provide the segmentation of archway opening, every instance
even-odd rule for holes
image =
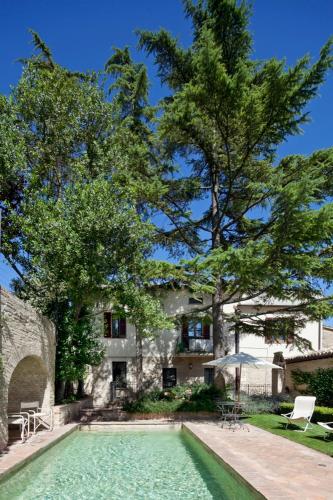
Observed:
[[[40,407],[48,407],[50,403],[50,384],[48,378],[48,372],[41,358],[37,356],[27,356],[18,363],[12,374],[8,388],[8,413],[16,413],[20,411],[21,402],[38,402]],[[10,442],[15,441],[19,433],[19,428],[8,427]]]
[[[47,370],[41,358],[34,356],[27,356],[18,363],[12,374],[8,389],[8,412],[12,412],[19,411],[21,402],[25,402],[38,401],[41,407],[48,406],[49,391],[47,390],[48,386],[48,375]]]
[[[41,358],[34,356],[27,356],[18,363],[12,374],[8,388],[8,413],[16,413],[20,411],[21,402],[38,402],[40,407],[48,407],[50,402],[50,385],[48,379],[48,372]],[[10,426],[8,429],[9,435],[9,442],[15,441],[19,435],[19,427]]]

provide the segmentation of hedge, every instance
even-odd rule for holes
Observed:
[[[315,406],[315,409],[313,414],[312,421],[317,422],[332,422],[333,420],[333,408],[329,407]],[[293,410],[294,406],[294,403],[290,403],[282,402],[279,406],[279,414],[283,414],[288,413]]]
[[[306,391],[299,391],[299,392],[316,396],[318,404],[327,407],[333,406],[333,368],[319,368],[311,372],[296,370],[292,371],[292,378],[296,386],[306,384],[307,386]]]
[[[157,389],[145,394],[135,401],[125,403],[122,410],[132,413],[150,413],[163,414],[177,412],[199,412],[201,411],[216,412],[216,399],[225,399],[221,390],[212,385],[195,383],[193,384],[187,384],[173,387],[173,388],[161,390]]]

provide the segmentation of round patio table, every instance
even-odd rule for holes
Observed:
[[[237,424],[241,429],[241,427],[246,428],[245,424],[241,421],[240,416],[241,418],[243,407],[244,409],[245,404],[244,402],[236,401],[223,401],[217,404],[218,408],[221,413],[222,426],[223,428],[225,424],[229,424],[229,428],[233,428],[234,431]]]

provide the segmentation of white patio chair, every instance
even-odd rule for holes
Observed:
[[[29,424],[29,417],[22,414],[19,414],[12,413],[8,414],[8,425],[15,425],[20,427],[21,437],[21,442],[24,443],[29,436],[30,431]]]
[[[303,422],[305,423],[305,427],[302,432],[305,432],[309,427],[313,427],[311,420],[315,406],[316,397],[310,396],[296,396],[294,403],[294,409],[289,413],[280,415],[287,419],[286,429],[290,423],[291,424]]]
[[[35,434],[38,428],[42,426],[46,428],[47,430],[51,431],[53,427],[53,417],[52,408],[48,411],[40,407],[38,400],[33,402],[21,402],[20,407],[20,414],[24,415],[28,415],[28,420],[32,420],[33,424],[33,433]]]
[[[316,423],[324,429],[325,429],[326,433],[324,439],[327,440],[331,432],[333,435],[333,422],[318,422]]]

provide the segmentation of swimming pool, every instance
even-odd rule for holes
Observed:
[[[103,499],[132,500],[150,499],[159,500],[180,499],[185,500],[200,499],[226,499],[249,500],[257,497],[247,486],[228,471],[194,438],[183,430],[145,430],[135,431],[128,430],[115,432],[75,432],[35,459],[0,485],[0,500],[22,499],[65,500]]]

